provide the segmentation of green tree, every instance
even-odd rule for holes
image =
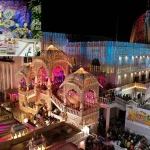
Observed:
[[[31,0],[29,3],[29,9],[30,9],[32,14],[31,16],[32,20],[31,27],[32,34],[34,39],[41,39],[42,32],[41,29],[41,0]]]

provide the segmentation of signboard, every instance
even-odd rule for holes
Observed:
[[[150,124],[150,112],[149,110],[141,109],[143,108],[138,108],[133,106],[127,105],[126,114],[126,120],[137,123],[143,125],[148,126],[149,128]]]

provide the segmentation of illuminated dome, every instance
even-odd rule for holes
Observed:
[[[65,53],[62,51],[58,49],[52,45],[50,45],[47,49],[43,51],[40,57],[41,58],[47,61],[57,60],[61,60],[62,59],[68,61],[68,59]]]
[[[30,76],[34,76],[34,73],[33,68],[32,68],[30,63],[26,64],[24,64],[19,70],[16,75],[16,76],[25,77],[26,79]]]
[[[98,81],[95,76],[90,73],[86,71],[81,67],[80,69],[79,69],[75,72],[71,74],[67,77],[66,78],[64,82],[63,82],[61,86],[62,86],[67,83],[71,84],[75,84],[76,85],[81,89],[83,89],[88,86],[97,84],[98,85],[102,87]]]
[[[145,28],[144,25],[145,23],[146,13],[145,13],[141,15],[137,20],[133,26],[130,39],[130,42],[145,43],[145,39],[144,35],[145,31],[144,32]]]
[[[131,34],[130,41],[131,42],[141,43],[150,44],[150,10],[147,10],[146,13],[142,14],[137,20],[133,26]]]

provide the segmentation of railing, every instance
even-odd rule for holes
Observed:
[[[98,111],[99,107],[98,105],[96,106],[95,107],[95,108],[88,109],[83,111],[83,116],[85,116]]]
[[[142,65],[122,65],[117,67],[117,72],[119,73],[124,72],[128,72],[140,69],[145,69],[146,67],[146,65],[144,64],[140,64]]]
[[[62,121],[62,117],[51,112],[51,117],[53,117],[60,120],[61,121]]]
[[[84,137],[84,132],[79,132],[81,133],[78,133],[72,137],[66,140],[67,143],[71,142],[71,143],[76,141]]]
[[[133,103],[137,108],[138,104],[138,103],[133,100],[129,100],[128,102],[127,100],[127,104]]]
[[[107,104],[111,104],[112,102],[110,98],[99,97],[98,103],[99,102],[100,103]]]
[[[35,93],[34,90],[30,90],[32,91],[28,91],[27,95],[28,93],[28,97],[29,96],[33,95]]]
[[[64,111],[64,104],[59,101],[61,100],[58,100],[53,94],[51,99],[53,103],[57,106],[58,106],[61,111]]]
[[[40,90],[40,93],[47,95],[48,95],[48,91],[46,90]]]
[[[127,103],[127,101],[123,100],[123,99],[116,96],[115,99],[116,102],[120,104],[126,105]]]
[[[37,112],[37,110],[36,109],[32,109],[32,108],[28,106],[27,108],[22,106],[20,108],[24,111],[32,114],[36,114]]]
[[[146,88],[148,84],[149,86],[149,84],[136,83],[134,83],[134,86],[137,87]]]
[[[26,95],[28,93],[25,91],[19,90],[19,94]]]
[[[122,89],[122,90],[133,87],[134,85],[134,83],[130,83],[132,84],[128,84],[121,87]]]
[[[49,96],[43,93],[40,93],[40,99],[42,99],[46,101],[47,101],[48,97]]]
[[[81,116],[81,114],[79,110],[73,109],[69,107],[67,107],[66,110],[66,112],[79,116]]]

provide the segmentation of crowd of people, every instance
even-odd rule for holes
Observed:
[[[127,94],[122,94],[124,95],[120,94],[117,94],[116,96],[126,101],[132,100],[132,99],[131,95]]]
[[[108,143],[110,141],[112,141],[117,145],[122,148],[126,148],[128,150],[134,150],[134,148],[137,144],[138,143],[142,140],[145,140],[146,141],[146,138],[145,137],[141,135],[137,135],[134,133],[132,133],[128,131],[124,130],[124,128],[119,124],[113,124],[112,126],[111,124],[107,134],[107,139]],[[144,143],[146,144],[146,142]]]
[[[100,137],[97,138],[96,136],[89,135],[86,140],[85,146],[85,150],[115,150],[113,145],[107,144],[104,143],[104,139]]]
[[[51,124],[53,124],[59,121],[59,120],[53,117],[49,116],[48,115],[48,111],[46,106],[45,106],[41,107],[41,108],[38,113],[34,116],[34,119],[36,124],[40,124],[42,126],[47,126]]]

